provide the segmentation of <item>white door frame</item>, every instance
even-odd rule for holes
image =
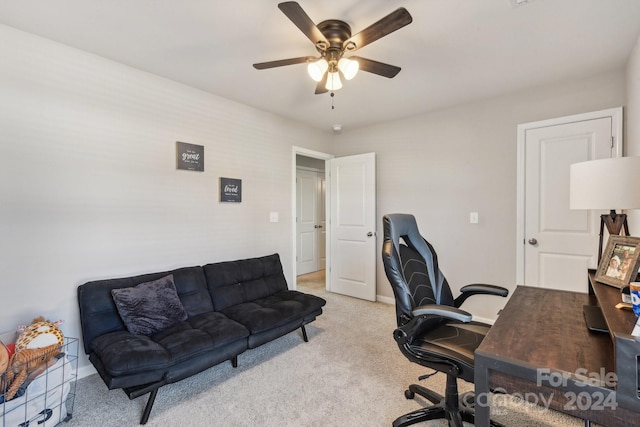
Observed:
[[[297,199],[296,177],[297,169],[297,160],[296,156],[299,155],[324,160],[326,165],[327,161],[335,157],[329,154],[307,149],[300,147],[292,146],[292,163],[291,172],[292,176],[291,183],[292,205],[292,242],[293,246],[292,255],[292,289],[297,289],[297,244],[296,233]],[[330,245],[326,243],[326,263],[327,269],[331,266]],[[325,218],[328,223],[330,219],[330,204],[325,202]],[[325,200],[330,200],[330,186],[326,184],[326,189]],[[330,242],[330,230],[327,225],[325,242]],[[329,290],[329,283],[330,275],[327,274],[325,278],[325,288]],[[328,179],[325,165],[325,175],[328,183]]]
[[[527,130],[580,121],[590,120],[608,117],[612,117],[612,133],[614,137],[613,157],[618,157],[622,156],[623,138],[622,125],[623,111],[622,107],[615,108],[580,114],[534,122],[517,125],[517,219],[516,242],[516,284],[523,285],[525,275],[524,260],[525,247],[523,243],[525,238],[525,139]]]

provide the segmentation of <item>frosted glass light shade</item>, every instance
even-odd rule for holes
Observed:
[[[359,64],[357,60],[353,60],[346,58],[341,58],[338,62],[338,68],[342,73],[346,80],[350,80],[355,77],[359,70]]]
[[[570,209],[604,209],[609,210],[640,209],[640,157],[621,157],[576,163],[570,166]]]
[[[324,74],[328,68],[328,63],[323,57],[319,60],[314,62],[310,62],[307,67],[308,73],[313,80],[317,82],[321,81]]]
[[[327,90],[332,91],[338,90],[343,87],[342,86],[341,80],[339,76],[339,74],[336,70],[336,72],[329,72],[328,75],[327,79],[326,88]]]

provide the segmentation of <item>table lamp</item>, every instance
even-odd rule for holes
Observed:
[[[570,209],[609,210],[609,214],[601,214],[599,237],[598,266],[602,257],[604,225],[611,235],[619,235],[624,228],[625,235],[629,235],[627,215],[623,213],[616,213],[616,209],[635,209],[640,208],[640,157],[617,157],[583,162],[570,165]],[[592,331],[608,332],[608,327],[599,306],[585,305],[583,309],[586,324],[588,329]]]
[[[629,235],[627,215],[623,213],[616,213],[616,210],[640,208],[640,157],[618,157],[577,163],[570,165],[570,209],[610,210],[609,214],[601,214],[601,220],[599,238],[598,265],[602,257],[603,241],[603,231],[605,225],[610,235],[619,235],[623,228],[625,235]]]

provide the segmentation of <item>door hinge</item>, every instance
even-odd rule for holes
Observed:
[[[615,137],[613,136],[611,136],[611,145],[610,147],[613,151],[615,141]]]

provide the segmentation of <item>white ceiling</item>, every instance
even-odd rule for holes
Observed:
[[[640,33],[640,0],[535,0],[514,9],[510,0],[298,0],[301,6],[315,23],[328,19],[341,19],[350,24],[355,34],[399,7],[405,7],[413,17],[413,23],[359,50],[357,55],[398,66],[403,70],[392,80],[362,71],[335,94],[333,111],[329,94],[314,95],[315,83],[307,76],[304,64],[258,71],[252,67],[252,63],[317,54],[314,46],[277,7],[276,0],[0,0],[0,23],[33,33],[196,88],[308,124],[328,132],[338,123],[347,131],[371,124],[413,115],[529,87],[575,78],[580,78],[623,67]]]

